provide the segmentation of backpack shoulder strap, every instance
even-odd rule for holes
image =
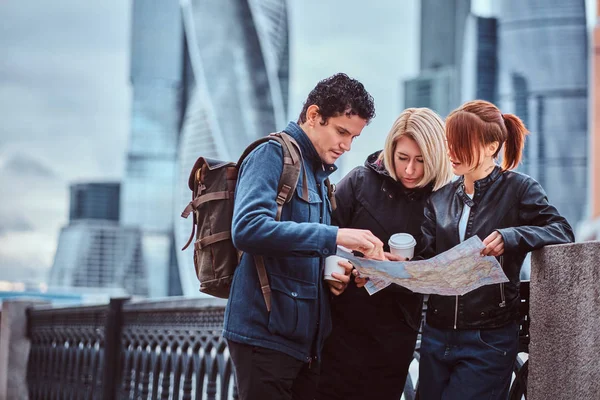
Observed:
[[[237,165],[239,167],[246,157],[255,149],[262,144],[272,140],[277,142],[281,145],[283,152],[283,169],[278,184],[276,200],[277,206],[276,221],[280,221],[283,205],[291,200],[298,182],[300,172],[303,171],[303,177],[302,198],[308,202],[308,186],[305,169],[303,167],[302,156],[300,148],[295,139],[285,132],[277,132],[256,140],[246,148],[244,152],[239,159]]]
[[[278,142],[281,146],[283,151],[283,169],[278,184],[276,201],[277,205],[277,210],[275,220],[280,221],[283,205],[291,200],[295,191],[301,170],[303,173],[303,184],[302,197],[308,202],[308,188],[307,179],[300,148],[296,141],[289,135],[283,131],[277,133],[273,133],[252,143],[244,152],[238,162],[238,167],[242,163],[246,156],[253,150],[261,144],[271,140]],[[268,312],[271,310],[271,290],[263,256],[254,256],[254,259],[262,293]]]
[[[308,186],[306,172],[303,164],[303,160],[300,148],[296,141],[288,134],[284,132],[269,135],[282,145],[284,160],[283,168],[278,185],[278,192],[276,200],[277,206],[276,220],[280,221],[283,205],[291,200],[295,191],[301,170],[303,172],[302,193],[302,197],[305,201],[309,201],[308,192]]]
[[[326,178],[324,182],[327,188],[327,193],[332,209],[332,211],[336,211],[337,205],[335,197],[336,185],[331,183],[329,179],[330,178]]]
[[[237,164],[238,168],[240,167],[242,163],[249,154],[259,146],[262,144],[267,142],[271,140],[271,136],[266,136],[256,140],[246,147],[246,148],[238,160]]]

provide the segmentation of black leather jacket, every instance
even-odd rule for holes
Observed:
[[[391,178],[381,163],[376,161],[380,152],[376,152],[368,157],[364,166],[357,167],[341,180],[337,186],[336,195],[337,208],[332,215],[333,224],[343,228],[368,229],[383,242],[385,251],[390,251],[387,242],[394,233],[411,233],[419,243],[421,234],[420,230],[424,217],[423,212],[426,200],[431,193],[433,184],[419,189],[406,189],[402,183]],[[350,284],[342,295],[333,298],[331,304],[334,327],[340,324],[355,332],[361,331],[364,340],[381,340],[387,331],[392,337],[399,323],[405,323],[417,331],[420,325],[422,310],[422,296],[396,285],[392,285],[372,296],[364,289]]]
[[[498,258],[510,282],[485,286],[461,296],[449,296],[431,295],[428,300],[427,323],[440,329],[476,329],[500,327],[518,318],[520,270],[527,253],[547,245],[574,242],[574,236],[571,226],[548,201],[543,188],[532,178],[517,172],[503,171],[497,166],[491,174],[476,182],[473,200],[464,193],[463,177],[449,184],[430,196],[425,209],[425,222],[422,228],[423,236],[419,258],[428,258],[441,253],[460,243],[458,226],[465,203],[472,207],[466,228],[465,239],[477,235],[482,241],[494,231],[498,231],[504,239],[504,254]]]

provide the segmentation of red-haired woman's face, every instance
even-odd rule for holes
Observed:
[[[394,170],[397,178],[406,188],[410,189],[415,188],[418,183],[423,179],[424,173],[424,168],[423,157],[420,149],[416,141],[409,137],[405,136],[401,136],[396,143],[394,154]]]
[[[476,171],[481,168],[485,168],[494,163],[494,156],[498,147],[498,141],[484,145],[480,145],[476,151],[473,151],[473,162],[468,163],[461,160],[453,154],[451,150],[447,151],[452,165],[453,173],[458,176],[462,176],[468,173]]]
[[[469,172],[473,171],[475,169],[480,165],[482,161],[481,159],[484,152],[484,148],[482,145],[479,152],[480,159],[469,164],[460,160],[449,150],[448,153],[452,166],[453,173],[458,176],[462,176]]]

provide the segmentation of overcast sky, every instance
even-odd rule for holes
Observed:
[[[43,280],[52,261],[60,228],[68,221],[68,183],[78,180],[118,179],[122,176],[130,113],[130,89],[128,83],[128,60],[130,10],[129,2],[124,0],[64,0],[49,2],[29,0],[0,0],[0,53],[0,116],[0,189],[2,196],[0,203],[0,279],[26,279]]]
[[[129,49],[130,0],[62,0],[50,2],[27,0],[0,0],[0,113],[0,194],[0,279],[29,279],[43,281],[52,262],[60,229],[68,221],[68,185],[74,181],[117,180],[122,177],[130,122]],[[362,163],[366,155],[382,146],[387,131],[402,108],[401,81],[416,74],[418,69],[418,0],[377,0],[377,7],[368,7],[363,0],[330,1],[316,0],[289,0],[291,42],[291,83],[290,118],[295,120],[306,95],[318,80],[341,70],[362,81],[375,99],[377,116],[356,143],[352,152],[343,157],[344,171]],[[474,0],[474,7],[483,13],[490,9],[491,0]],[[588,5],[594,6],[594,0],[587,0]]]
[[[0,206],[0,279],[43,279],[52,262],[60,229],[68,220],[68,183],[79,180],[119,179],[123,173],[130,115],[130,87],[128,82],[130,2],[123,0],[63,0],[51,3],[28,0],[1,0],[0,8],[3,23],[0,29],[0,109],[3,113],[0,128],[0,185],[3,194]],[[295,118],[307,93],[318,80],[341,70],[361,80],[376,99],[377,117],[357,142],[356,158],[346,163],[361,163],[367,153],[381,146],[382,139],[400,109],[400,79],[417,71],[416,0],[379,0],[377,9],[365,9],[363,1],[327,2],[315,0],[290,1],[292,48],[290,118]]]

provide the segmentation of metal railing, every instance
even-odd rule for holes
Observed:
[[[171,399],[175,400],[208,399],[237,399],[233,367],[225,341],[221,336],[225,304],[223,299],[179,299],[151,302],[131,302],[126,299],[113,299],[108,305],[60,308],[38,307],[28,310],[28,334],[31,341],[27,380],[31,399]],[[527,352],[529,341],[529,282],[522,282],[521,287],[521,328],[519,352]],[[526,395],[528,362],[518,358],[515,364],[515,373],[509,399],[520,399]],[[418,399],[416,383],[409,377],[404,389],[404,398],[408,400]],[[414,356],[418,363],[418,345]]]

